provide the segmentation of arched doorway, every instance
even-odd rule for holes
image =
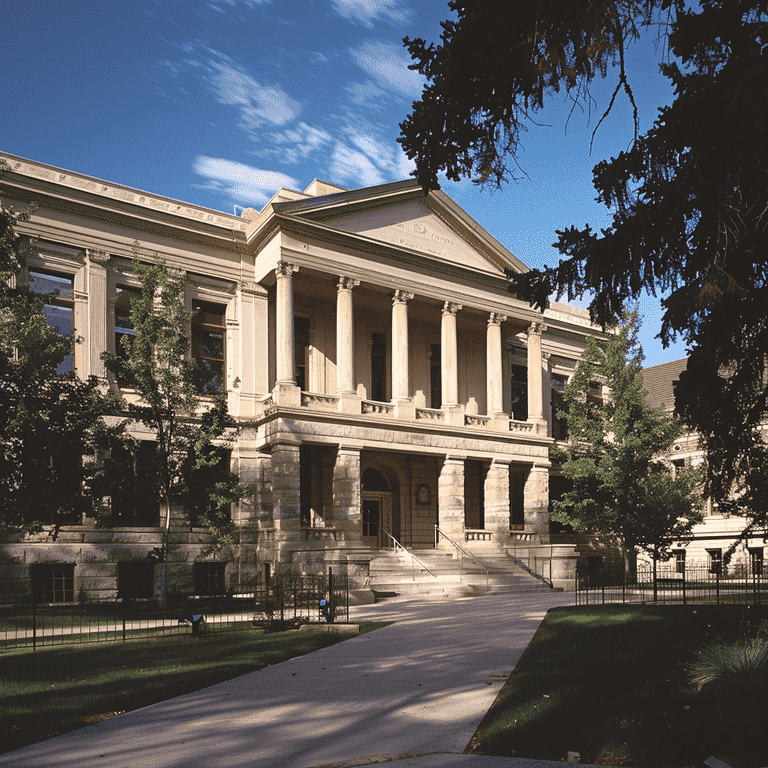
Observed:
[[[392,494],[390,484],[382,473],[375,469],[369,468],[363,472],[362,479],[362,542],[364,546],[375,548],[388,545],[389,538],[384,531],[392,535]]]

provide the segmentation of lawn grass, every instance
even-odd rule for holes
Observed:
[[[293,631],[265,633],[259,629],[235,632],[203,634],[116,643],[45,648],[32,653],[30,649],[8,652],[0,656],[0,754],[83,726],[115,714],[133,710],[203,688],[334,644],[349,638],[349,634]],[[360,625],[361,632],[382,627],[384,623],[367,622]]]
[[[735,768],[755,768],[768,765],[768,689],[754,695],[700,691],[688,682],[687,671],[695,650],[714,640],[729,641],[756,631],[768,618],[768,606],[613,606],[553,608],[476,733],[466,751],[481,754],[563,760],[569,750],[580,753],[581,762],[638,768],[686,768],[700,765],[712,754]]]

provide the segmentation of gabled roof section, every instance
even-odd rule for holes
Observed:
[[[442,191],[426,193],[415,180],[407,180],[378,186],[289,201],[272,201],[272,208],[276,214],[315,222],[335,231],[356,235],[422,254],[428,258],[502,277],[507,269],[518,273],[528,271],[526,266]]]
[[[674,396],[674,383],[679,379],[680,373],[687,368],[687,358],[678,360],[642,369],[643,386],[647,391],[646,402],[653,407],[661,408],[666,412],[673,412],[675,403]]]

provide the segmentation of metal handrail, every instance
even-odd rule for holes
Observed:
[[[489,592],[489,571],[472,553],[462,547],[447,534],[436,525],[435,526],[435,545],[437,548],[439,541],[439,535],[441,535],[445,538],[461,553],[468,556],[485,572],[486,578],[486,592]],[[462,579],[463,558],[459,557],[459,578]]]
[[[406,548],[390,533],[380,524],[377,523],[378,527],[391,540],[394,549],[399,548],[405,553],[411,557],[412,567],[412,580],[415,580],[415,571],[414,560],[422,569],[427,571],[432,577],[437,578],[436,574],[432,572],[429,568],[410,551]]]

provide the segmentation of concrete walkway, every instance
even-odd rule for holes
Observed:
[[[529,760],[465,755],[461,754],[550,607],[572,603],[573,594],[497,595],[438,603],[408,601],[351,608],[350,620],[394,620],[394,625],[194,693],[147,707],[2,756],[0,762],[6,768],[161,768],[347,768],[389,761],[403,768],[489,768],[561,765]]]

